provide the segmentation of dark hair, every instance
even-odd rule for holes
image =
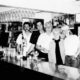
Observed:
[[[24,22],[23,25],[23,30],[26,24],[29,25],[30,29],[31,27],[31,26],[30,22]]]
[[[30,22],[24,22],[23,26],[26,25],[26,24],[30,26]]]
[[[44,24],[44,22],[42,21],[37,21],[36,24],[40,22],[43,26]]]
[[[37,21],[36,24],[36,29],[37,27],[37,23],[41,22],[40,23],[42,24],[42,28],[45,32],[44,23],[44,21]]]

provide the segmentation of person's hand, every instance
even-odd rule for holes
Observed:
[[[38,45],[35,47],[41,51],[41,52],[48,53],[49,51],[41,46],[39,45]]]
[[[36,48],[40,50],[41,48],[41,46],[40,45],[36,45]]]
[[[50,52],[46,49],[44,48],[43,47],[42,52],[46,53]]]
[[[41,51],[44,51],[44,49],[41,45],[38,45],[35,47]]]

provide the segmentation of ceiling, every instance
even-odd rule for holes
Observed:
[[[54,12],[64,13],[75,14],[80,13],[80,0],[1,0],[3,1],[0,0],[1,5],[0,6],[0,12],[8,11],[17,8],[15,7],[19,8],[17,7],[21,8],[25,8],[34,9],[38,11],[41,10],[41,11]]]

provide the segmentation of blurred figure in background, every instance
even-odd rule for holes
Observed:
[[[9,40],[9,33],[4,31],[6,31],[6,25],[4,23],[1,27],[0,34],[0,46],[5,47],[9,47],[8,38]]]

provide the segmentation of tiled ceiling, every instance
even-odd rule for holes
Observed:
[[[72,13],[70,14],[80,13],[80,0],[12,0],[14,1],[8,0],[4,1],[4,0],[1,2],[0,0],[0,4],[1,3],[4,5],[0,5],[0,12],[3,12],[4,11],[13,9],[13,7],[9,7],[12,6],[17,7],[28,8],[35,9],[35,11],[40,11],[38,10],[45,11],[57,12],[64,13]],[[5,6],[6,4],[9,5],[9,6]]]
[[[42,11],[31,9],[25,8],[21,8],[17,7],[19,8],[13,7],[8,6],[0,5],[0,22],[11,21],[21,21],[23,17],[24,18],[30,17],[28,18],[34,17],[36,13],[40,13]]]
[[[37,13],[44,12],[42,11],[33,9],[25,8],[13,7],[12,6],[0,5],[0,12],[13,11],[11,10],[15,11],[13,10],[19,10],[17,9],[22,10],[29,10],[34,12]]]

